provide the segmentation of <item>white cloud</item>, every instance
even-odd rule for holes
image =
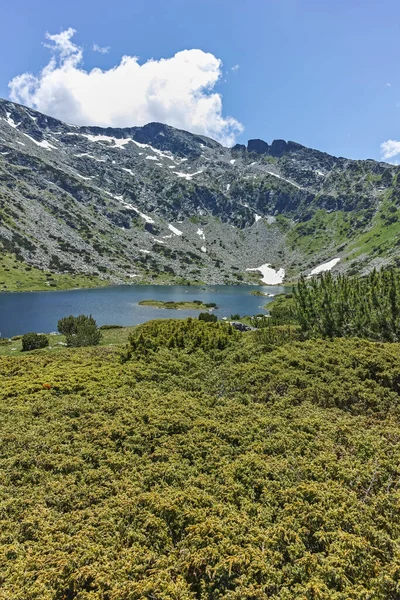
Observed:
[[[387,140],[381,144],[381,153],[383,158],[386,159],[392,158],[392,157],[397,155],[400,154],[400,141],[391,140]]]
[[[94,50],[92,51],[98,52],[103,54],[107,54],[109,52],[110,48],[109,46],[105,47],[102,47],[95,43],[94,42],[92,49]]]
[[[236,71],[239,70],[240,66],[241,65],[238,64],[234,65],[231,69],[232,71]]]
[[[9,84],[11,99],[68,122],[83,125],[113,126],[118,127],[142,125],[152,121],[157,121],[212,137],[227,145],[234,144],[236,134],[243,130],[242,125],[234,118],[222,115],[222,96],[212,91],[221,75],[222,62],[212,54],[198,49],[184,50],[169,58],[156,60],[151,59],[140,65],[136,56],[123,56],[119,64],[108,70],[97,68],[87,71],[82,67],[83,54],[82,49],[71,41],[76,30],[70,28],[56,35],[46,34],[46,38],[51,42],[52,56],[49,62],[38,75],[24,73],[12,79]]]
[[[388,82],[384,84],[386,85],[384,86],[388,87],[392,87],[392,84],[389,82]]]

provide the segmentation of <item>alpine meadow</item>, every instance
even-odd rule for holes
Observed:
[[[32,3],[25,0],[3,6],[0,72],[0,600],[400,600],[400,105],[398,69],[400,8],[394,0],[375,3],[255,0],[251,7],[235,0],[105,2]]]

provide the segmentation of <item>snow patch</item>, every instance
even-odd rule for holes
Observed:
[[[51,151],[53,149],[57,149],[57,147],[50,144],[47,140],[43,140],[39,142],[30,136],[24,133],[22,134],[29,139],[35,144],[40,147],[44,148]]]
[[[230,183],[228,183],[226,187],[226,191],[229,191],[230,189]]]
[[[282,268],[278,270],[271,268],[269,263],[266,263],[257,268],[247,268],[246,271],[259,271],[262,275],[261,279],[265,284],[270,285],[277,285],[282,283],[284,279],[285,275],[285,270]]]
[[[205,238],[204,231],[202,229],[198,228],[196,233],[198,234],[196,235],[199,235],[201,239],[205,240]]]
[[[118,147],[124,150],[124,146],[133,141],[131,138],[116,138],[111,136],[101,135],[83,134],[79,134],[86,138],[92,142],[104,142],[114,143],[113,147]],[[76,135],[73,133],[69,133],[69,135]]]
[[[139,251],[146,254],[150,254],[150,251],[146,249],[139,249]]]
[[[256,224],[261,218],[262,220],[262,217],[260,215],[256,214],[255,215],[255,220]]]
[[[202,173],[203,172],[201,169],[200,171],[193,173],[174,172],[174,174],[181,178],[183,178],[187,180],[191,180],[194,176]]]
[[[273,172],[269,171],[267,171],[267,173],[288,183],[299,189],[303,189],[302,187],[295,183],[287,179],[286,179],[279,175]]]
[[[168,226],[169,230],[173,232],[176,235],[180,236],[184,233],[170,224]]]
[[[148,155],[146,156],[146,160],[149,160],[158,161],[158,158],[154,156]]]
[[[76,173],[73,174],[84,180],[89,180],[93,178],[94,177],[87,177],[80,174],[76,172]]]
[[[317,266],[310,273],[309,277],[316,275],[323,272],[330,271],[340,260],[340,258],[334,258],[332,260]]]
[[[236,159],[231,159],[230,162],[230,164],[234,165],[236,161]]]
[[[206,248],[207,247],[203,246],[202,245],[201,250],[204,254],[205,253],[207,252]]]
[[[12,127],[16,129],[17,128],[18,128],[21,123],[16,124],[14,120],[11,118],[11,114],[12,113],[8,112],[6,114],[6,119],[2,119],[5,121]]]
[[[126,208],[133,211],[141,216],[146,222],[150,224],[154,224],[155,222],[152,218],[142,212],[131,204],[126,202],[123,200],[123,196],[114,196],[108,192],[105,192],[109,195],[116,199]]]
[[[78,158],[88,157],[98,162],[106,162],[105,159],[100,159],[94,156],[89,153],[81,153],[79,154],[75,154],[74,156]]]

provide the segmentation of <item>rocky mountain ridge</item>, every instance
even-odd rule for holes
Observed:
[[[396,261],[400,255],[400,188],[399,167],[371,160],[358,161],[334,157],[291,141],[275,140],[270,145],[262,140],[249,140],[248,144],[225,148],[212,139],[158,123],[128,128],[77,127],[5,100],[0,100],[0,246],[3,256],[14,257],[20,267],[55,273],[93,276],[117,283],[129,281],[233,283],[259,281],[262,272],[266,284],[284,271],[289,279],[303,273],[307,275],[320,264],[336,258],[335,269],[361,273]],[[7,289],[7,282],[0,282],[0,288]]]

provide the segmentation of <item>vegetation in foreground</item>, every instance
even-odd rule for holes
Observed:
[[[220,323],[165,320],[136,327],[128,345],[131,357],[121,364],[121,349],[111,345],[80,349],[43,350],[0,358],[1,497],[0,598],[10,600],[153,600],[251,600],[269,598],[276,600],[398,600],[400,593],[400,434],[399,344],[350,339],[294,341],[264,349],[256,332],[241,334]],[[125,329],[103,330],[102,345],[106,336],[126,336]],[[171,337],[179,340],[184,328],[186,344],[170,344]],[[139,337],[152,343],[143,351]]]
[[[186,301],[173,301],[151,300],[143,300],[138,302],[139,305],[144,306],[148,306],[158,308],[168,309],[195,310],[205,310],[211,308],[215,309],[218,306],[214,303],[204,303],[200,300]]]

